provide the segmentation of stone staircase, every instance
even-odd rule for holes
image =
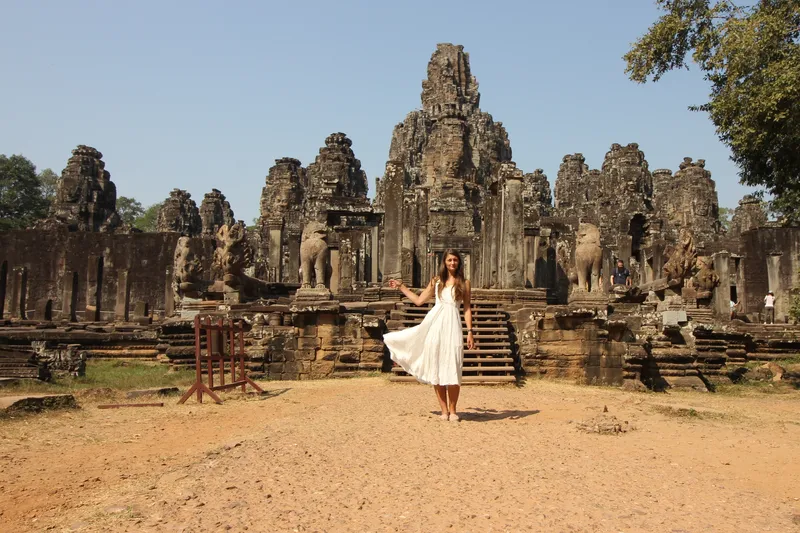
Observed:
[[[465,345],[462,384],[505,383],[516,381],[515,351],[512,336],[513,329],[509,321],[509,315],[502,307],[502,301],[472,301],[473,331],[476,347],[473,351],[466,349],[466,331],[463,337]],[[390,331],[418,325],[433,305],[433,301],[418,307],[407,300],[403,300],[404,307],[392,312],[392,320],[388,323]],[[391,381],[400,382],[416,382],[415,378],[405,373],[401,367],[395,365],[392,369]],[[460,309],[462,327],[466,328],[462,310]]]
[[[24,347],[6,346],[0,350],[0,377],[5,378],[40,378],[40,371],[36,354],[30,351],[30,346]]]
[[[747,361],[767,361],[800,358],[800,325],[778,324],[748,324],[737,325],[737,331],[750,335],[752,339],[747,345]]]

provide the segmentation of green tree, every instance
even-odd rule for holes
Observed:
[[[725,207],[719,207],[718,212],[718,216],[721,226],[726,230],[724,231],[729,231],[731,226],[732,218],[734,211],[733,209]]]
[[[10,157],[0,154],[0,230],[22,229],[30,226],[37,220],[47,215],[48,203],[43,197],[41,184],[37,178],[35,165],[22,155],[14,155]]]
[[[59,175],[55,173],[52,169],[48,168],[41,171],[37,176],[40,182],[43,196],[48,203],[51,204],[55,198],[57,190]]]
[[[116,210],[123,222],[133,225],[135,225],[135,221],[145,213],[145,210],[140,202],[132,198],[121,196],[116,199]]]
[[[132,221],[133,226],[145,232],[157,232],[157,222],[159,210],[162,206],[162,203],[157,203],[151,205],[143,210],[142,214]]]
[[[800,4],[797,0],[762,0],[744,5],[728,0],[655,0],[664,13],[632,47],[624,57],[628,76],[635,82],[657,81],[670,70],[688,68],[689,55],[711,84],[709,102],[689,109],[708,112],[720,139],[731,148],[733,161],[739,166],[741,183],[748,185],[765,187],[773,196],[771,208],[787,223],[800,222],[800,210],[796,209],[800,195]]]

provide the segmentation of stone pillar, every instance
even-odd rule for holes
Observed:
[[[114,310],[115,320],[127,321],[129,316],[130,290],[129,271],[125,269],[118,271],[116,299],[115,308]]]
[[[284,273],[283,278],[289,283],[300,283],[299,271],[300,267],[300,250],[302,235],[291,232],[288,233],[288,243],[287,245],[289,257],[288,255],[287,270],[289,272]]]
[[[370,271],[369,282],[374,283],[378,283],[379,265],[379,227],[375,226],[371,229],[370,248]]]
[[[7,290],[8,266],[8,262],[4,260],[1,266],[0,264],[0,319],[2,319],[4,315],[5,303]]]
[[[384,203],[385,210],[384,217],[384,245],[382,257],[382,278],[385,283],[391,278],[401,278],[402,236],[403,184],[403,174],[402,165],[391,161],[386,163],[385,176],[383,181]]]
[[[330,254],[331,276],[329,289],[334,294],[338,294],[340,290],[340,249],[330,249]]]
[[[354,266],[352,249],[350,239],[343,239],[340,241],[339,260],[339,282],[338,286],[339,292],[347,294],[352,292],[354,277]]]
[[[517,172],[512,175],[506,177],[503,189],[503,233],[501,241],[503,245],[503,271],[502,288],[511,289],[521,289],[525,287],[524,251],[523,199],[522,198],[523,180],[521,172]]]
[[[165,317],[171,317],[175,312],[175,307],[174,294],[172,286],[173,280],[173,274],[172,267],[167,267],[165,274],[165,284],[164,286],[165,290],[164,294],[165,306]]]
[[[61,318],[74,322],[77,321],[77,310],[78,288],[79,277],[77,272],[65,271],[62,278],[63,288],[63,294]]]
[[[722,251],[712,255],[713,267],[719,278],[719,285],[714,289],[713,298],[713,309],[715,314],[720,317],[728,317],[730,312],[730,282],[729,267],[730,253],[726,251]]]
[[[27,267],[15,267],[13,270],[13,282],[11,294],[10,316],[25,319],[27,318],[26,313],[27,283]]]
[[[414,265],[413,272],[415,285],[422,287],[426,286],[427,282],[432,276],[430,272],[426,270],[427,263],[428,233],[428,220],[429,216],[428,195],[428,189],[423,188],[416,190],[417,194],[415,200],[415,218],[414,223],[415,231],[414,254]]]
[[[610,293],[612,285],[611,282],[611,276],[616,264],[614,259],[612,250],[605,245],[602,250],[602,272],[601,272],[603,292],[606,293]]]
[[[662,271],[664,265],[663,254],[664,249],[662,242],[658,242],[653,244],[652,251],[652,260],[653,280],[659,279],[665,276]]]
[[[487,196],[484,205],[484,223],[482,228],[484,233],[484,242],[482,257],[482,288],[499,288],[499,281],[498,277],[500,264],[502,238],[501,227],[502,216],[500,204],[502,196],[502,191],[498,194]]]
[[[621,235],[618,240],[618,245],[619,253],[618,258],[623,259],[626,268],[630,269],[630,260],[632,252],[632,237],[629,235]]]
[[[283,281],[282,272],[282,251],[283,229],[282,221],[278,222],[277,221],[268,223],[269,247],[269,253],[268,260],[269,270],[275,278],[268,281],[279,282]]]
[[[416,206],[412,194],[406,194],[403,204],[402,215],[402,225],[401,240],[402,244],[401,255],[401,278],[408,286],[416,286],[419,282],[419,275],[415,276],[415,252],[416,230]]]
[[[87,275],[86,312],[84,319],[87,321],[99,321],[101,318],[102,292],[103,272],[103,257],[90,257]]]
[[[777,324],[779,317],[783,317],[786,311],[788,293],[782,294],[782,287],[780,275],[780,265],[782,253],[773,253],[766,258],[767,264],[767,270],[768,290],[773,292],[776,298],[775,305],[775,315],[774,320]]]
[[[530,254],[528,258],[529,266],[529,279],[531,288],[536,288],[537,269],[537,265],[539,257],[539,251],[541,243],[541,237],[537,235],[530,238]]]

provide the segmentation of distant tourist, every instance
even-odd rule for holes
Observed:
[[[444,254],[439,274],[432,279],[422,293],[417,295],[406,287],[402,281],[393,279],[389,281],[391,288],[399,288],[403,294],[418,307],[434,296],[435,304],[419,325],[384,335],[384,341],[390,352],[392,360],[396,362],[408,373],[423,383],[433,385],[441,410],[440,419],[458,423],[457,404],[462,378],[463,356],[463,335],[458,305],[462,302],[467,330],[467,349],[475,349],[470,301],[470,282],[464,278],[463,264],[460,254],[455,250],[449,249]]]
[[[773,292],[770,290],[764,299],[764,309],[765,311],[764,324],[773,324],[775,316],[775,301],[776,299]]]
[[[735,318],[738,308],[738,303],[733,301],[734,300],[730,300],[730,318],[731,320]]]
[[[621,259],[617,259],[616,268],[612,270],[612,274],[610,277],[610,282],[612,286],[617,285],[622,285],[631,286],[631,279],[629,270],[624,266],[624,261]]]

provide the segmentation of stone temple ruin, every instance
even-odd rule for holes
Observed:
[[[526,173],[514,163],[507,130],[480,106],[478,84],[462,46],[441,43],[432,55],[422,87],[421,106],[393,128],[384,176],[375,180],[375,198],[368,198],[368,179],[346,133],[331,133],[309,166],[292,157],[279,158],[268,171],[255,228],[237,220],[223,193],[213,188],[198,205],[185,190],[174,189],[160,208],[156,233],[143,233],[122,223],[116,211],[116,190],[99,150],[78,145],[63,171],[50,217],[28,230],[0,233],[0,375],[37,376],[79,368],[87,358],[147,358],[177,367],[194,364],[192,318],[199,313],[246,319],[250,327],[246,347],[249,372],[274,379],[301,379],[350,375],[362,371],[384,371],[400,382],[410,378],[392,367],[381,338],[386,331],[419,323],[426,309],[410,306],[386,283],[393,277],[420,288],[434,275],[446,248],[459,249],[474,288],[478,348],[466,352],[465,382],[511,382],[523,374],[572,378],[582,382],[704,389],[741,376],[747,362],[786,358],[800,353],[800,328],[788,323],[788,308],[800,282],[800,227],[780,227],[768,221],[762,203],[748,196],[739,203],[728,231],[721,226],[715,184],[702,159],[683,158],[675,170],[651,169],[638,144],[612,144],[599,169],[590,169],[581,153],[564,155],[552,189],[541,169]],[[609,278],[618,257],[630,268],[632,286],[612,286]],[[762,300],[768,289],[776,293],[776,325],[764,325]],[[739,301],[736,320],[730,317],[730,301]]]

